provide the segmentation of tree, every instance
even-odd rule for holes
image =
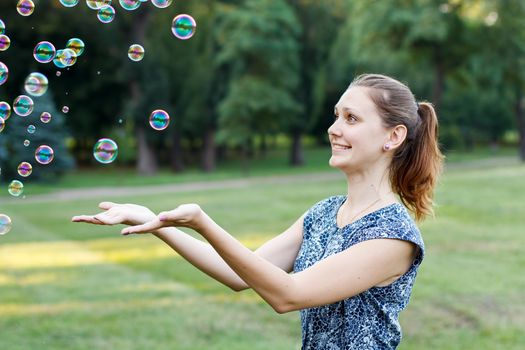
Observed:
[[[296,120],[303,109],[294,97],[299,79],[299,51],[298,36],[300,32],[300,26],[295,15],[289,5],[283,0],[274,1],[266,0],[262,1],[248,0],[237,7],[224,7],[217,31],[217,41],[220,46],[217,62],[219,66],[226,70],[229,84],[226,95],[219,105],[219,141],[241,146],[243,157],[247,157],[254,134],[274,133],[282,125],[289,125],[292,120]]]
[[[64,114],[58,111],[53,100],[52,92],[49,91],[41,97],[33,97],[34,103],[34,111],[28,116],[22,117],[13,113],[6,123],[6,127],[0,135],[0,149],[5,151],[0,153],[0,166],[4,179],[13,178],[29,182],[36,180],[55,181],[67,171],[73,168],[75,163],[67,146],[72,140],[65,126]],[[44,165],[39,164],[35,159],[35,150],[41,145],[50,146],[54,152],[54,158],[51,163]],[[17,167],[22,162],[29,162],[33,168],[32,174],[26,178],[20,177],[17,173]],[[51,121],[47,124],[40,121],[40,116],[44,111],[51,114]],[[30,133],[27,128],[31,125],[35,127],[34,133]],[[29,145],[26,146],[25,140],[29,141]]]

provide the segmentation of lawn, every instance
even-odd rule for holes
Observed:
[[[159,211],[186,202],[197,202],[224,227],[252,249],[286,228],[315,202],[330,195],[344,193],[346,185],[342,176],[339,180],[321,179],[314,181],[301,178],[292,183],[254,181],[252,185],[234,189],[219,189],[149,195],[115,197],[110,193],[94,199],[31,203],[30,199],[3,202],[0,211],[9,215],[13,221],[13,229],[0,239],[0,349],[297,349],[300,345],[299,313],[277,314],[253,292],[234,293],[202,274],[174,253],[159,240],[149,235],[122,237],[118,233],[119,229],[70,223],[69,218],[75,214],[95,212],[97,201],[106,200],[141,203]],[[404,337],[400,349],[522,349],[525,343],[525,262],[523,229],[525,225],[525,166],[510,162],[487,162],[477,166],[448,166],[437,193],[437,217],[424,222],[421,227],[427,247],[427,254],[419,274],[409,306],[401,315]]]

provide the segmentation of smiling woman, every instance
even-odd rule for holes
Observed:
[[[331,166],[340,169],[346,176],[348,187],[346,195],[334,196],[318,202],[296,220],[287,230],[271,239],[255,251],[250,250],[211,219],[198,204],[183,204],[172,210],[156,214],[144,207],[132,204],[100,203],[102,212],[96,215],[73,216],[73,221],[103,225],[126,224],[121,234],[152,232],[200,270],[236,291],[251,288],[279,313],[301,310],[302,336],[302,349],[395,349],[402,339],[398,316],[408,303],[419,266],[424,256],[424,244],[420,233],[406,206],[418,220],[432,213],[432,200],[434,188],[441,171],[442,156],[437,145],[437,118],[430,103],[417,103],[409,88],[391,77],[368,74],[357,77],[343,94],[335,107],[336,118],[328,133],[332,147]],[[208,240],[208,244],[181,231],[177,227],[191,228]]]

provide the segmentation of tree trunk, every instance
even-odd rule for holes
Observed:
[[[292,141],[290,153],[290,165],[293,166],[300,166],[304,165],[304,154],[301,141],[302,137],[301,133],[299,130],[295,130],[293,131],[292,132]]]
[[[516,99],[516,108],[515,113],[518,131],[519,139],[519,153],[521,161],[525,163],[525,97],[520,89],[517,94]]]
[[[172,141],[173,143],[171,149],[170,157],[170,161],[171,169],[175,172],[181,172],[185,169],[185,165],[183,159],[183,154],[181,142],[181,137],[177,127],[175,127],[173,133]]]
[[[201,168],[206,172],[211,172],[215,170],[216,164],[216,155],[215,134],[215,130],[211,127],[207,127],[204,131],[203,138],[203,142],[201,162]]]
[[[259,151],[262,156],[262,157],[266,157],[268,148],[267,137],[265,133],[263,132],[261,135],[261,142],[259,146]]]
[[[138,149],[137,170],[140,175],[155,175],[158,170],[158,166],[156,157],[154,152],[151,146],[147,143],[145,130],[143,125],[137,125],[136,128],[137,143]]]

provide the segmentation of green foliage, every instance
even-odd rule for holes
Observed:
[[[68,141],[72,141],[65,125],[65,116],[56,108],[53,98],[52,92],[49,91],[41,97],[32,97],[35,105],[33,112],[28,116],[24,117],[18,116],[13,111],[11,117],[7,120],[5,129],[0,135],[0,148],[8,151],[0,153],[0,167],[2,171],[2,179],[16,178],[25,182],[29,182],[37,180],[55,181],[66,172],[74,167],[75,163],[68,147]],[[35,161],[35,149],[41,145],[49,145],[54,151],[54,160],[50,163],[43,166]],[[17,174],[17,168],[21,161],[29,162],[34,167],[31,176],[24,178]],[[53,118],[46,124],[40,121],[41,112],[49,112]],[[35,125],[36,131],[32,134],[27,131],[29,125]],[[24,139],[30,142],[29,146],[24,146]]]
[[[229,87],[226,95],[218,106],[220,131],[219,141],[228,141],[236,145],[245,144],[257,133],[271,133],[276,131],[278,125],[286,125],[298,117],[302,109],[293,96],[298,82],[299,58],[298,53],[299,47],[298,43],[299,27],[296,17],[290,7],[283,1],[256,1],[248,0],[235,9],[227,8],[223,9],[222,19],[217,28],[217,41],[220,47],[216,63],[228,71]]]

